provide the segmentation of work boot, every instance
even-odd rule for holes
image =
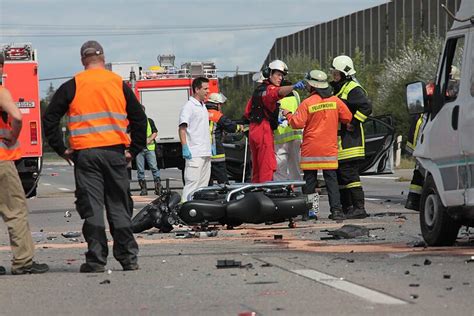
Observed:
[[[365,209],[354,208],[352,211],[346,214],[345,213],[345,218],[348,219],[361,219],[365,218],[369,216],[365,210]]]
[[[141,189],[140,196],[144,196],[148,195],[147,187],[146,182],[146,180],[139,180],[139,185]]]
[[[415,193],[410,192],[407,197],[407,200],[405,204],[405,208],[408,209],[416,211],[419,211],[420,207],[420,195]]]
[[[125,271],[130,271],[137,270],[139,269],[139,265],[136,263],[132,263],[134,264],[129,264],[122,266],[124,272]]]
[[[350,189],[341,189],[340,192],[340,197],[342,206],[342,210],[344,214],[347,214],[352,208],[352,199]]]
[[[362,188],[363,187],[356,187],[350,189],[352,201],[352,205],[354,206],[354,210],[353,212],[357,210],[363,210],[365,213],[365,199],[364,192]]]
[[[345,219],[345,215],[341,209],[333,209],[335,210],[331,210],[331,214],[328,217],[329,219],[337,221],[338,220],[343,220]]]
[[[0,266],[0,275],[5,275],[6,273],[6,269],[2,266]]]
[[[105,267],[103,265],[95,263],[86,263],[88,262],[81,264],[80,268],[80,272],[83,273],[101,273],[105,271]]]
[[[12,269],[12,271],[11,271],[13,275],[34,274],[41,274],[46,272],[49,270],[49,266],[47,264],[43,264],[35,262],[33,262],[30,266],[20,267],[22,268]]]
[[[161,181],[159,177],[154,183],[155,187],[155,193],[156,195],[160,195],[161,193],[162,186],[161,185]]]

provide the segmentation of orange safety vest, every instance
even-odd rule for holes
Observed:
[[[323,99],[317,94],[313,94],[302,102],[294,114],[288,114],[287,118],[290,125],[294,128],[304,128],[303,133],[303,139],[301,147],[301,153],[300,168],[303,170],[309,170],[338,169],[338,140],[337,135],[339,121],[345,124],[350,122],[352,118],[352,114],[342,100],[335,96]]]
[[[0,118],[0,161],[9,161],[16,160],[20,159],[22,155],[19,142],[17,141],[12,147],[8,147],[2,140],[5,135],[11,131],[11,127],[8,121],[6,122],[3,121],[3,118]],[[0,87],[0,91],[6,88],[3,88],[1,84]]]
[[[125,97],[123,91],[123,83],[121,77],[106,69],[90,69],[79,73],[75,77],[75,81],[76,87],[75,96],[69,108],[68,115],[69,120],[68,127],[70,132],[69,143],[72,149],[78,150],[83,149],[118,145],[122,144],[126,146],[130,145],[130,139],[126,133],[126,129],[128,125]]]

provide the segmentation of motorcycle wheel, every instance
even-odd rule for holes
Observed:
[[[153,207],[153,205],[148,205],[138,212],[136,216],[132,219],[132,229],[133,233],[139,233],[149,229],[153,227],[154,225],[154,219],[151,212]]]

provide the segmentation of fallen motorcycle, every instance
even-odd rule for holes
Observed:
[[[289,221],[289,227],[296,227],[293,218],[308,212],[313,206],[313,202],[310,197],[303,195],[294,189],[305,184],[305,181],[291,181],[271,182],[259,184],[253,184],[245,183],[201,188],[193,192],[189,197],[187,202],[181,203],[181,195],[169,189],[169,181],[166,179],[166,185],[159,196],[153,201],[142,209],[132,220],[133,233],[138,233],[154,227],[165,233],[170,232],[174,225],[180,224],[205,227],[209,225],[218,224],[235,227],[245,223],[259,224],[264,223],[268,224]]]

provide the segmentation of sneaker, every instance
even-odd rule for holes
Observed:
[[[23,267],[15,269],[12,269],[11,273],[14,275],[33,274],[41,274],[46,272],[49,271],[49,267],[47,264],[43,264],[35,262],[34,262],[29,266]]]
[[[345,215],[345,218],[348,219],[361,219],[365,218],[369,216],[365,210],[363,209],[355,209]]]
[[[0,266],[0,275],[5,275],[6,273],[6,269],[2,266]]]
[[[105,271],[105,267],[103,265],[95,263],[86,263],[88,262],[81,264],[80,269],[80,273],[101,273]]]
[[[123,267],[123,271],[130,271],[137,270],[139,269],[139,265],[136,263],[132,263],[134,264],[130,264],[122,266]]]

